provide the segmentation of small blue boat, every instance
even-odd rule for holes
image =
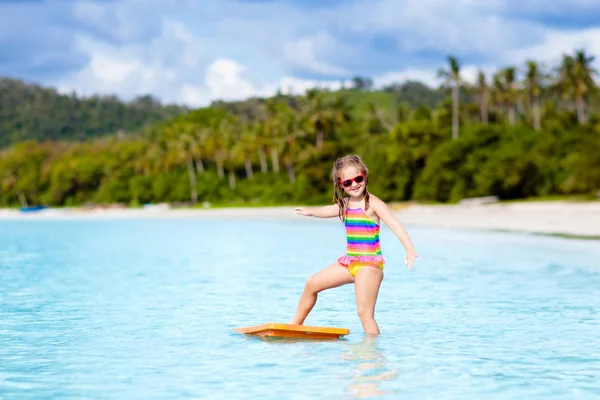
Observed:
[[[31,212],[35,212],[43,210],[47,208],[48,207],[41,205],[37,205],[39,206],[34,206],[22,207],[21,206],[20,211],[26,213]]]

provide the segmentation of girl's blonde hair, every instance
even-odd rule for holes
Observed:
[[[359,172],[364,174],[365,182],[365,190],[364,194],[365,204],[365,213],[369,207],[369,193],[367,189],[368,177],[368,168],[360,156],[356,155],[348,155],[338,159],[334,163],[332,173],[331,175],[333,180],[334,187],[333,202],[338,204],[339,208],[339,217],[341,221],[345,221],[345,216],[347,203],[345,201],[344,197],[347,197],[341,183],[341,178],[342,170],[347,167],[355,167]]]

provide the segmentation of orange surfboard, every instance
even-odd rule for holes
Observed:
[[[349,334],[349,330],[345,328],[311,326],[273,323],[266,323],[264,324],[250,327],[236,328],[235,331],[245,334],[263,337],[299,338],[312,339],[336,339]]]

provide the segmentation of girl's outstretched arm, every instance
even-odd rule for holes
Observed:
[[[328,206],[311,208],[303,207],[297,207],[295,210],[296,214],[307,216],[310,216],[322,218],[328,218],[337,217],[339,214],[339,208],[338,204]]]
[[[371,194],[370,204],[373,208],[373,209],[380,218],[395,234],[403,245],[406,251],[406,257],[405,264],[410,270],[413,268],[415,260],[418,256],[415,248],[408,234],[403,226],[386,204],[386,203],[375,196]]]

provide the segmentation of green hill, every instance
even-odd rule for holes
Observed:
[[[448,93],[437,89],[433,89],[419,82],[413,81],[406,81],[405,83],[392,85],[378,90],[345,89],[340,91],[334,91],[324,92],[323,99],[325,103],[333,103],[337,95],[343,92],[345,104],[351,109],[353,114],[357,117],[371,111],[374,106],[386,115],[396,115],[397,109],[402,103],[413,109],[423,106],[434,108],[438,106],[448,97]],[[268,99],[258,98],[251,98],[246,100],[230,102],[216,101],[211,104],[212,107],[225,109],[235,115],[254,119],[264,114],[264,107]],[[292,108],[297,110],[306,105],[306,96],[291,96],[279,95],[274,98],[280,100],[285,99]]]
[[[150,96],[141,96],[130,102],[123,102],[115,96],[96,96],[84,98],[71,94],[61,94],[54,89],[7,78],[0,78],[0,149],[25,140],[43,141],[52,140],[82,141],[120,132],[133,132],[188,112],[186,107],[171,105],[164,105]],[[366,112],[374,110],[393,121],[401,103],[414,108],[423,105],[434,107],[440,103],[446,95],[438,90],[429,88],[421,83],[409,81],[402,84],[396,84],[378,91],[372,90],[348,89],[336,92],[325,92],[323,98],[326,103],[335,102],[336,96],[343,92],[345,102],[351,113],[358,117]],[[251,98],[246,100],[233,102],[213,102],[212,107],[224,109],[238,116],[244,116],[252,120],[263,117],[268,99],[258,98]],[[307,105],[305,96],[281,96],[274,96],[278,101],[284,97],[292,108],[298,110]]]
[[[131,132],[181,114],[187,111],[185,107],[166,105],[149,96],[141,96],[128,103],[123,102],[114,96],[98,96],[83,98],[72,95],[60,94],[55,90],[13,79],[0,78],[0,148],[26,140],[42,141],[50,139],[55,140],[85,140],[119,132]]]

